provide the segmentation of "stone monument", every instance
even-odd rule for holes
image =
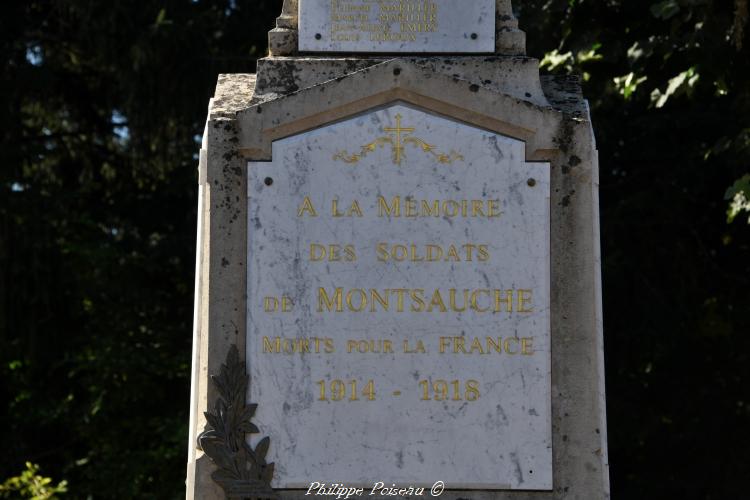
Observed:
[[[525,55],[525,40],[507,0],[286,0],[275,29],[269,32],[269,56],[258,61],[257,74],[221,75],[209,111],[200,157],[196,293],[187,499],[417,496],[474,499],[609,499],[603,362],[598,203],[598,158],[588,108],[576,78],[539,76],[538,61]]]

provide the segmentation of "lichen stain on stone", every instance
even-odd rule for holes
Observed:
[[[564,196],[561,202],[562,207],[567,207],[570,205],[571,197],[575,194],[575,190],[572,190],[568,195]]]
[[[570,149],[573,141],[575,121],[568,117],[562,120],[560,131],[557,136],[553,139],[554,142],[563,153],[567,153]]]

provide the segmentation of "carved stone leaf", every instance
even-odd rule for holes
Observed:
[[[243,419],[250,419],[253,417],[258,405],[256,404],[249,404],[244,407],[246,408],[245,409],[243,415]]]
[[[221,375],[217,376],[211,376],[212,381],[217,389],[221,398],[225,400],[227,399],[229,388],[229,382],[225,376]],[[222,366],[222,370],[224,370],[224,366]]]
[[[212,379],[218,390],[222,399],[228,404],[232,405],[241,399],[244,403],[244,397],[247,387],[247,377],[245,370],[244,363],[239,361],[239,355],[236,346],[232,346],[228,354],[226,363],[221,368],[220,374],[212,377]]]
[[[241,479],[245,480],[249,480],[254,479],[256,475],[252,473],[252,469],[254,468],[252,463],[248,463],[248,458],[244,450],[242,450],[233,456],[234,461],[234,465],[238,472]]]
[[[227,406],[222,399],[218,399],[214,407],[216,416],[223,419],[224,415],[226,414],[228,409]]]
[[[225,431],[223,423],[219,415],[214,415],[208,412],[204,412],[207,422],[213,429],[214,435],[219,436],[225,436]]]
[[[241,479],[234,474],[230,471],[226,469],[218,469],[211,474],[212,479],[221,486],[225,490],[231,487],[232,484]]]
[[[247,442],[243,442],[243,449],[248,462],[252,467],[255,471],[256,475],[258,475],[258,471],[262,465],[258,460],[256,455]]]
[[[224,442],[212,439],[208,439],[201,442],[203,451],[222,469],[238,474],[230,451]]]
[[[260,432],[259,428],[254,424],[248,421],[246,421],[238,425],[238,430],[244,433],[253,434],[261,433]]]
[[[259,433],[259,429],[251,420],[257,408],[256,404],[245,404],[249,378],[247,377],[244,363],[240,361],[236,346],[232,346],[227,356],[226,364],[222,365],[220,373],[212,378],[219,394],[214,406],[214,413],[206,412],[206,428],[198,438],[198,445],[219,468],[212,474],[212,479],[222,487],[228,498],[255,499],[277,498],[270,485],[273,477],[274,465],[264,462],[271,440],[267,437],[261,440],[254,451],[245,440],[246,434]]]
[[[265,459],[267,453],[270,445],[270,437],[265,437],[259,441],[255,449],[256,456],[260,459]]]
[[[244,405],[245,397],[244,393],[236,393],[234,398],[231,402],[231,406],[237,413],[240,418],[243,414],[243,409]]]
[[[272,480],[275,467],[275,463],[270,463],[265,466],[261,467],[262,471],[261,476],[262,476],[262,480],[268,484],[270,484],[271,480]]]
[[[203,443],[207,440],[217,440],[223,442],[225,441],[225,436],[213,429],[208,429],[201,433],[198,439],[199,449],[203,450],[202,449]]]

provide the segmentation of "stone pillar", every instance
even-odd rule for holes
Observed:
[[[277,19],[277,28],[295,29],[297,28],[298,10],[298,0],[285,0],[282,9],[282,13]]]
[[[281,14],[276,21],[276,27],[269,32],[269,54],[272,56],[286,56],[295,54],[297,52],[298,32],[298,0],[284,0]]]
[[[502,55],[526,55],[526,41],[525,32],[518,29],[518,21],[514,15],[512,9],[511,0],[496,0],[496,53]]]

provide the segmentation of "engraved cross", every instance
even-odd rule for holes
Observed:
[[[394,148],[394,163],[401,165],[402,155],[404,148],[401,138],[402,133],[407,133],[414,132],[416,128],[410,127],[401,127],[401,121],[402,117],[399,113],[395,116],[396,122],[396,127],[384,127],[384,132],[395,132],[396,138],[396,144]]]

